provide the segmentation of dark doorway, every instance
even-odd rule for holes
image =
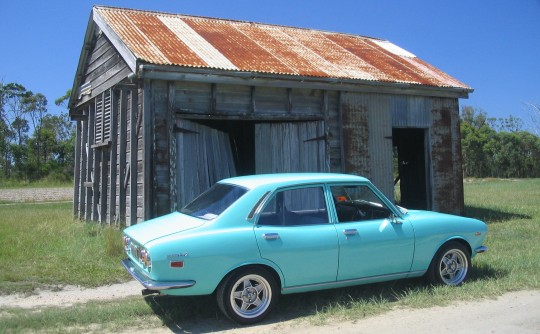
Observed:
[[[430,193],[428,185],[428,169],[426,143],[426,130],[414,128],[393,128],[393,143],[395,155],[394,159],[397,175],[395,181],[399,193],[395,195],[398,200],[398,204],[406,208],[415,209],[430,209]]]
[[[244,175],[255,174],[255,122],[251,121],[235,120],[207,120],[205,121],[200,121],[200,123],[228,134],[229,136],[234,162],[236,169],[237,175]]]

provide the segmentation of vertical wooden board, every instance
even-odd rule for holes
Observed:
[[[312,122],[293,122],[271,123],[259,123],[255,125],[256,155],[256,173],[303,172],[311,171],[316,172],[326,171],[326,152],[323,133],[324,125],[324,121],[314,121]]]
[[[155,163],[154,158],[154,149],[153,151],[155,140],[154,136],[155,116],[155,112],[154,103],[156,100],[153,95],[157,92],[154,91],[153,85],[155,81],[148,80],[144,80],[144,84],[142,105],[142,145],[143,181],[143,221],[153,217],[154,205],[154,171],[153,167]]]
[[[176,128],[175,119],[174,101],[175,99],[175,83],[170,81],[168,84],[168,104],[167,108],[168,136],[169,141],[168,145],[169,151],[169,156],[168,163],[170,172],[169,177],[169,207],[171,212],[176,211],[177,209],[177,179],[176,175],[177,171],[177,148],[175,128]]]
[[[371,180],[392,202],[394,198],[393,170],[394,171],[393,151],[392,136],[392,127],[391,96],[380,94],[370,94],[366,95],[364,104],[368,106],[369,118],[368,125],[370,129],[369,134],[369,148],[371,160]]]
[[[73,217],[78,217],[79,213],[79,204],[80,200],[79,195],[81,185],[82,187],[80,178],[81,168],[80,164],[81,162],[81,141],[82,143],[81,136],[82,136],[81,121],[76,121],[76,132],[74,162],[74,177],[73,200]]]
[[[101,159],[100,168],[100,195],[99,222],[106,222],[108,213],[108,189],[109,177],[108,173],[110,169],[109,166],[109,160],[110,154],[109,150],[104,147],[100,150]]]
[[[86,219],[85,218],[86,206],[86,189],[84,183],[87,179],[87,172],[88,164],[87,166],[88,150],[88,124],[89,122],[87,117],[86,121],[82,121],[81,147],[80,151],[81,153],[80,170],[80,185],[78,197],[79,199],[79,207],[78,218],[82,220]],[[86,107],[85,113],[88,117],[89,111],[88,106]]]
[[[116,207],[117,199],[117,186],[119,183],[117,179],[118,171],[118,126],[119,114],[120,94],[111,90],[111,100],[110,123],[110,128],[111,150],[110,155],[109,178],[109,197],[107,223],[109,224],[114,223],[117,219],[116,215],[117,213],[117,205]]]
[[[130,119],[129,126],[130,124],[130,158],[129,162],[130,166],[130,204],[129,209],[130,213],[129,218],[129,225],[133,225],[137,223],[137,179],[138,143],[137,117],[138,111],[138,95],[136,91],[132,89],[130,96],[130,103],[129,107]]]
[[[94,142],[94,114],[95,104],[90,102],[89,107],[88,137],[87,144],[87,153],[88,157],[87,162],[87,177],[86,181],[93,184],[94,178],[94,149],[91,148],[91,146]],[[93,204],[94,187],[86,187],[86,213],[85,220],[89,221],[92,220],[92,215],[93,209],[92,202]]]
[[[189,201],[207,189],[220,179],[230,177],[235,175],[235,171],[231,170],[229,166],[234,165],[232,151],[228,134],[218,130],[184,119],[177,120],[177,167],[178,207],[182,207]]]
[[[126,176],[127,168],[126,158],[127,156],[127,99],[126,97],[127,93],[125,89],[121,89],[119,94],[119,134],[118,147],[119,145],[118,154],[118,163],[119,167],[117,183],[118,183],[118,221],[125,225],[126,215],[126,189],[124,184]]]

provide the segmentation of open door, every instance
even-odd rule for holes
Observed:
[[[429,184],[429,167],[426,140],[426,130],[415,128],[393,128],[393,138],[394,152],[398,151],[395,159],[398,173],[395,184],[399,184],[399,195],[395,197],[399,199],[399,205],[411,209],[420,209],[427,210],[431,209],[430,199],[431,195]]]
[[[236,170],[233,157],[229,135],[228,133],[191,121],[180,118],[177,123],[177,205],[180,209],[191,200],[204,191],[208,189],[216,182],[224,178],[236,176]]]
[[[326,140],[323,121],[311,121],[307,122],[279,122],[257,123],[255,126],[255,168],[257,174],[269,173],[292,172],[325,172],[329,170],[328,163],[326,157]]]

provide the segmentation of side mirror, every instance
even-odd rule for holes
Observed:
[[[397,224],[402,224],[403,222],[399,220],[397,216],[393,213],[391,213],[389,218],[392,223]]]

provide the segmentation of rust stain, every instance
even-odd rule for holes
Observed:
[[[342,107],[343,117],[343,137],[344,159],[343,164],[344,168],[344,172],[370,177],[370,168],[369,164],[370,160],[369,147],[369,137],[368,112],[366,107],[359,106],[345,102]]]
[[[193,67],[211,68],[301,76],[373,81],[471,89],[466,85],[409,53],[395,52],[396,47],[389,42],[367,37],[290,27],[229,20],[97,6],[93,9],[100,15],[137,58],[158,65],[175,65]],[[190,36],[185,36],[185,29],[170,29],[160,18],[169,17],[175,22],[190,28]],[[384,46],[391,45],[393,49]]]

